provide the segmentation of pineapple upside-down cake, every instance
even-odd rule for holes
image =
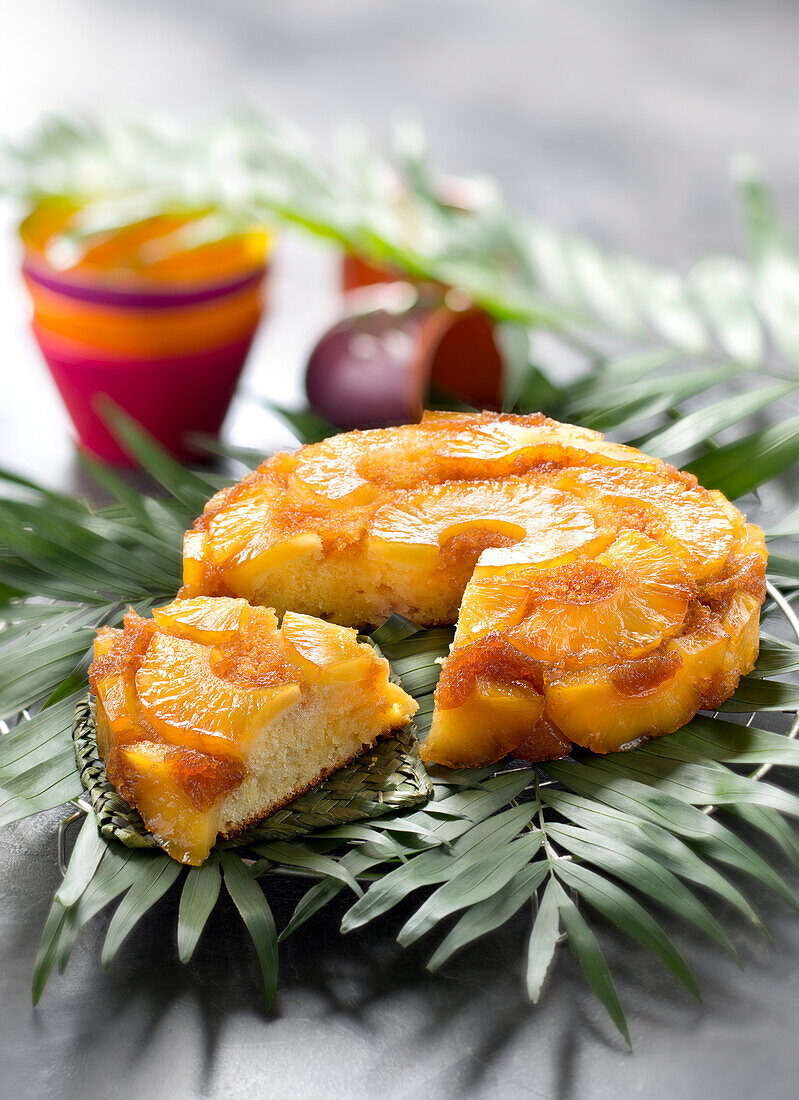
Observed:
[[[356,757],[383,736],[406,725],[417,708],[415,701],[389,679],[389,666],[371,645],[358,643],[354,631],[299,614],[286,613],[279,628],[274,612],[239,599],[200,598],[179,601],[154,611],[152,621],[129,611],[122,630],[106,628],[98,633],[90,679],[96,698],[97,741],[110,780],[127,801],[138,809],[149,831],[173,858],[192,865],[202,863],[219,834],[226,838],[243,831]]]
[[[740,676],[752,669],[758,650],[760,608],[765,596],[766,551],[763,536],[720,492],[704,490],[693,476],[633,448],[604,441],[602,434],[535,415],[432,413],[419,424],[340,435],[269,459],[242,482],[215,495],[184,540],[184,597],[226,596],[357,627],[375,625],[396,611],[422,625],[458,623],[453,646],[441,669],[432,726],[421,752],[427,762],[476,767],[510,754],[533,760],[562,757],[573,743],[604,753],[680,728],[701,708],[716,707],[734,691]]]

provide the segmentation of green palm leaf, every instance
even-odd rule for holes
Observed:
[[[732,883],[718,872],[714,866],[703,859],[682,839],[660,826],[591,799],[572,794],[566,791],[549,789],[542,792],[542,801],[565,819],[588,829],[612,835],[651,859],[658,862],[673,875],[687,880],[715,894],[733,907],[754,924],[760,924],[759,918],[742,892]]]
[[[105,851],[105,846],[99,833],[94,812],[87,812],[83,824],[77,838],[68,867],[61,884],[55,895],[55,900],[66,909],[76,904],[92,880]]]
[[[781,876],[742,839],[715,818],[669,794],[659,792],[656,785],[651,787],[624,777],[614,777],[591,767],[558,763],[547,765],[548,772],[570,790],[657,825],[689,841],[707,856],[746,874],[762,883],[793,907],[797,906],[796,898]]]
[[[404,947],[414,942],[451,914],[501,893],[521,870],[527,866],[541,848],[543,837],[541,833],[532,833],[517,838],[501,848],[481,858],[472,857],[469,863],[460,868],[454,878],[450,878],[428,897],[400,931],[397,940]]]
[[[762,410],[773,406],[796,390],[798,383],[791,382],[768,387],[759,387],[751,392],[722,398],[680,418],[673,423],[643,438],[639,444],[647,453],[664,458],[674,457],[699,445],[723,431],[738,424]]]
[[[217,853],[213,852],[201,866],[190,869],[185,879],[180,902],[177,931],[178,953],[181,962],[186,963],[191,959],[208,918],[216,903],[221,889],[221,869]]]
[[[578,863],[562,860],[554,865],[558,875],[564,884],[572,888],[607,919],[632,936],[659,958],[694,995],[697,999],[702,1000],[696,980],[682,957],[662,929],[646,910],[629,894],[603,876]]]
[[[277,985],[278,958],[277,935],[271,910],[261,889],[248,872],[240,857],[230,852],[222,852],[221,857],[225,885],[251,936],[259,962],[264,984],[265,1002],[268,1009],[274,997]]]
[[[575,826],[555,824],[548,826],[547,834],[550,839],[572,854],[620,878],[664,907],[675,912],[684,920],[696,926],[733,957],[737,957],[735,949],[724,930],[707,908],[664,866],[632,846],[614,837]]]
[[[553,881],[552,885],[556,892],[556,900],[561,919],[568,937],[569,946],[581,965],[587,980],[614,1023],[629,1045],[631,1045],[628,1027],[607,963],[600,949],[596,938],[575,904],[563,890]]]
[[[732,443],[712,451],[689,464],[689,468],[704,486],[721,490],[731,499],[737,499],[787,470],[799,460],[799,417],[793,417],[779,424],[762,429]]]
[[[458,950],[504,924],[534,895],[549,872],[546,862],[540,860],[529,864],[518,872],[503,889],[469,906],[436,950],[428,963],[428,970],[435,972]]]
[[[180,873],[180,866],[164,854],[160,859],[150,859],[142,873],[138,875],[116,910],[108,928],[102,951],[101,961],[103,969],[108,968],[125,939],[145,913],[166,893]]]
[[[534,1004],[539,1001],[544,981],[554,958],[560,930],[560,904],[561,892],[556,881],[551,878],[543,893],[532,928],[528,945],[526,981],[528,997]]]
[[[491,815],[469,829],[453,843],[449,850],[440,847],[422,853],[377,880],[345,915],[342,925],[342,932],[349,932],[374,919],[405,899],[409,893],[424,886],[430,886],[445,882],[482,859],[496,857],[496,851],[509,843],[530,821],[534,811],[533,806],[523,805]]]

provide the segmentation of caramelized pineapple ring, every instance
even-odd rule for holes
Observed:
[[[642,662],[563,673],[554,671],[545,675],[545,717],[574,743],[603,753],[629,748],[643,739],[672,732],[687,723],[700,709],[715,708],[735,690],[740,675],[751,670],[757,657],[760,603],[753,597],[740,593],[722,619],[699,607],[685,632],[668,643],[655,658]]]
[[[419,466],[423,459],[417,432],[413,426],[385,431],[379,430],[341,434],[302,449],[296,459],[289,482],[290,489],[325,501],[337,508],[367,504],[378,496],[381,488],[409,488],[417,482],[420,473]]]
[[[437,568],[441,561],[464,555],[475,561],[480,553],[490,547],[515,547],[521,561],[541,553],[540,544],[545,539],[548,553],[565,555],[597,539],[601,533],[587,509],[572,497],[529,479],[515,478],[506,482],[450,482],[413,493],[378,510],[372,521],[368,556],[377,560],[395,559],[428,570]],[[488,561],[509,566],[517,556],[504,551],[488,557]]]
[[[638,529],[668,547],[685,561],[695,579],[703,580],[713,575],[723,566],[743,528],[743,516],[718,492],[701,489],[686,475],[679,479],[644,470],[570,468],[563,471],[556,479],[559,487],[577,494],[586,504],[601,526],[617,530],[627,528]]]
[[[495,631],[507,632],[521,623],[528,611],[531,591],[544,589],[554,575],[564,576],[568,565],[591,558],[607,548],[614,541],[613,533],[587,525],[582,531],[577,524],[572,528],[551,527],[528,538],[523,544],[502,550],[487,550],[482,553],[464,593],[458,618],[454,646],[459,648]]]
[[[513,751],[528,734],[544,710],[544,699],[531,685],[498,682],[477,678],[471,692],[455,709],[438,708],[434,713],[431,727],[423,747],[424,758],[452,767],[479,767],[487,761],[500,759]],[[566,742],[556,740],[554,746],[561,750]]]
[[[153,609],[153,618],[163,633],[173,633],[206,645],[220,644],[231,640],[234,635],[248,626],[251,615],[251,608],[244,599],[216,600],[211,603],[205,597],[196,599],[178,600],[165,607]]]
[[[141,740],[131,744],[114,747],[105,758],[108,777],[123,797],[138,809],[152,835],[170,856],[179,862],[195,864],[201,862],[198,853],[207,853],[214,844],[219,831],[223,794],[241,784],[244,772],[240,763],[215,757],[190,749]]]
[[[243,757],[248,750],[250,737],[284,709],[297,703],[301,693],[298,683],[286,682],[273,687],[255,688],[238,685],[215,673],[213,666],[223,660],[223,652],[183,639],[157,634],[153,639],[135,679],[136,693],[145,718],[154,730],[166,740],[206,752],[221,752]],[[282,679],[286,672],[280,668],[277,678]]]
[[[225,494],[225,490],[210,500],[206,510],[207,517],[205,551],[211,565],[225,564],[234,567],[244,561],[250,561],[269,548],[271,543],[269,522],[273,507],[279,496],[277,488],[268,482],[258,481],[253,479],[247,492]],[[223,505],[217,509],[216,504]]]
[[[510,752],[529,735],[531,728],[543,714],[544,702],[540,667],[516,649],[500,633],[493,633],[474,644],[454,651],[444,665],[435,694],[436,707],[430,730],[421,748],[423,760],[455,767],[475,767],[499,759]],[[556,742],[561,750],[566,742]]]
[[[440,462],[446,477],[506,476],[523,472],[549,462],[570,465],[592,465],[639,466],[652,469],[665,466],[661,461],[646,455],[634,448],[606,442],[601,433],[573,425],[563,424],[539,416],[485,415],[468,418],[440,449]]]
[[[514,645],[533,659],[579,668],[611,661],[629,660],[647,655],[680,630],[694,589],[690,575],[674,553],[634,530],[621,533],[608,549],[593,559],[583,558],[533,579],[527,590],[526,607],[522,621],[508,632]]]
[[[559,561],[523,566],[497,574],[480,566],[465,592],[455,642],[456,648],[501,628],[515,647],[535,660],[576,668],[644,656],[680,630],[693,592],[691,577],[680,560],[667,549],[635,531],[625,531],[605,550],[594,557],[581,553],[563,565]]]
[[[371,666],[369,651],[359,644],[354,630],[325,623],[325,631],[320,631],[317,619],[287,611],[284,616],[281,631],[284,644],[291,659],[312,682],[361,681],[367,677]]]
[[[319,554],[323,541],[318,534],[306,531],[289,532],[276,528],[275,513],[281,500],[279,490],[269,482],[252,481],[247,492],[236,486],[233,491],[223,491],[210,501],[197,529],[187,534],[184,540],[184,583],[192,594],[212,589],[223,594],[238,592],[248,597],[255,581],[270,570],[289,567]]]
[[[90,678],[95,692],[98,744],[112,782],[127,800],[138,808],[148,828],[169,854],[183,862],[200,864],[220,833],[227,836],[240,832],[351,760],[380,737],[407,724],[417,704],[388,679],[388,665],[371,646],[358,643],[355,632],[303,616],[288,614],[279,630],[274,611],[226,598],[195,598],[155,610],[153,623],[128,613],[124,631],[103,630],[98,633]]]

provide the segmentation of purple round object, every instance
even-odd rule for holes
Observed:
[[[417,376],[421,368],[419,345],[422,323],[429,310],[416,306],[402,313],[379,309],[346,317],[323,335],[311,353],[306,372],[306,389],[310,405],[322,416],[336,427],[347,429],[405,423],[420,416],[420,387]]]

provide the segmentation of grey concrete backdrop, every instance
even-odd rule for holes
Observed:
[[[16,135],[45,108],[161,110],[196,119],[241,102],[281,111],[323,138],[338,123],[357,118],[379,139],[396,119],[411,117],[424,123],[444,169],[496,177],[514,200],[565,228],[579,228],[611,246],[682,266],[706,250],[733,248],[736,232],[726,166],[741,149],[761,157],[789,211],[799,209],[799,174],[796,157],[799,12],[796,3],[746,0],[494,0],[296,0],[288,5],[259,0],[31,0],[3,9],[0,62],[0,132]],[[519,973],[526,920],[469,951],[433,980],[425,974],[423,951],[401,952],[394,943],[395,919],[345,939],[335,932],[336,910],[316,918],[286,946],[277,1005],[269,1019],[261,1014],[255,961],[230,906],[214,917],[195,963],[186,970],[174,962],[172,901],[129,939],[109,975],[98,970],[103,919],[83,937],[64,977],[54,977],[38,1010],[31,1010],[27,988],[38,937],[57,878],[54,857],[57,811],[0,833],[0,1096],[15,1097],[505,1097],[795,1097],[799,1067],[795,1021],[799,1004],[799,927],[794,916],[768,898],[759,899],[774,938],[768,941],[729,921],[745,970],[676,929],[674,935],[698,973],[707,998],[700,1007],[654,964],[609,936],[603,941],[618,972],[636,1049],[630,1056],[585,991],[573,960],[564,952],[541,1008],[525,1003]],[[0,463],[66,487],[76,483],[67,422],[29,336],[11,210],[0,213]],[[277,263],[274,308],[248,366],[245,390],[289,399],[297,394],[302,359],[318,327],[335,312],[334,258],[316,245],[299,241],[285,247]],[[269,448],[288,439],[245,395],[235,405],[226,432],[238,442]],[[276,915],[284,922],[299,894],[296,885],[273,886]]]

